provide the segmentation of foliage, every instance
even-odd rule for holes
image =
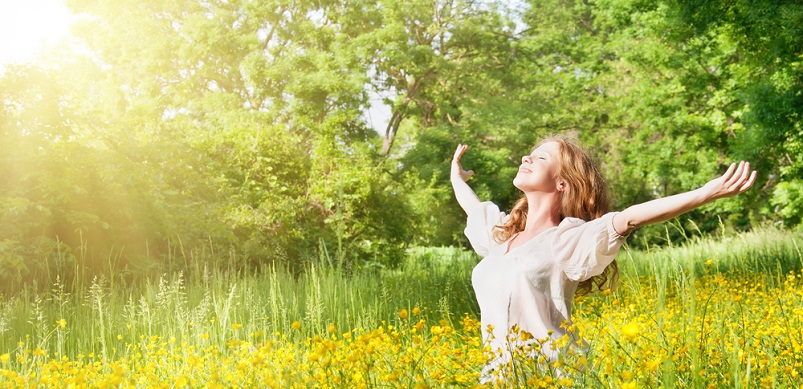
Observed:
[[[803,7],[795,1],[746,0],[701,2],[678,0],[535,0],[510,4],[493,1],[243,1],[125,1],[69,0],[70,9],[85,16],[74,26],[71,40],[45,61],[6,67],[0,75],[0,222],[0,279],[52,281],[53,266],[73,268],[75,274],[111,267],[136,273],[180,251],[197,253],[209,244],[252,265],[272,261],[286,262],[299,271],[305,262],[326,254],[345,267],[397,266],[407,245],[466,245],[461,233],[464,216],[453,200],[448,181],[449,160],[457,143],[471,144],[464,163],[476,172],[470,183],[480,196],[508,209],[520,194],[510,184],[519,160],[544,134],[567,133],[576,136],[596,155],[612,187],[615,209],[693,188],[722,172],[731,161],[749,159],[760,174],[756,189],[689,213],[676,223],[637,230],[630,242],[643,248],[725,229],[744,229],[779,221],[791,227],[800,223],[801,140]],[[392,115],[381,136],[366,125],[370,95],[382,96]]]

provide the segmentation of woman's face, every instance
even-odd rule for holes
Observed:
[[[522,157],[522,161],[517,174],[513,181],[514,186],[526,193],[529,192],[541,192],[552,193],[557,191],[559,180],[558,174],[559,168],[559,144],[556,142],[546,142],[534,149],[531,154]]]

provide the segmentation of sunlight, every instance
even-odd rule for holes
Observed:
[[[73,17],[62,0],[1,0],[0,5],[0,68],[7,64],[28,61],[34,59],[38,53],[43,52],[58,43],[60,39],[67,35]]]

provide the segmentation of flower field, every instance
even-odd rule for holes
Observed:
[[[469,253],[450,249],[414,251],[403,269],[345,273],[333,268],[311,266],[305,274],[295,277],[271,266],[253,273],[197,267],[188,273],[164,274],[156,280],[127,284],[123,278],[97,277],[83,285],[55,282],[48,292],[25,291],[0,299],[0,387],[156,387],[397,388],[479,387],[479,375],[485,360],[478,317],[468,281],[475,258]],[[568,347],[559,360],[537,362],[519,357],[503,370],[503,387],[580,388],[592,387],[637,388],[798,387],[803,379],[803,285],[800,253],[797,246],[800,236],[787,232],[763,231],[644,253],[625,251],[620,254],[622,273],[618,289],[575,299],[575,324],[569,329],[589,344],[585,351]],[[556,348],[569,344],[568,337],[552,343]]]

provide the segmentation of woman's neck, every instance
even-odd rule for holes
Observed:
[[[549,228],[556,226],[560,223],[560,218],[559,205],[560,199],[558,193],[527,193],[528,207],[527,218],[524,233],[537,233]]]

